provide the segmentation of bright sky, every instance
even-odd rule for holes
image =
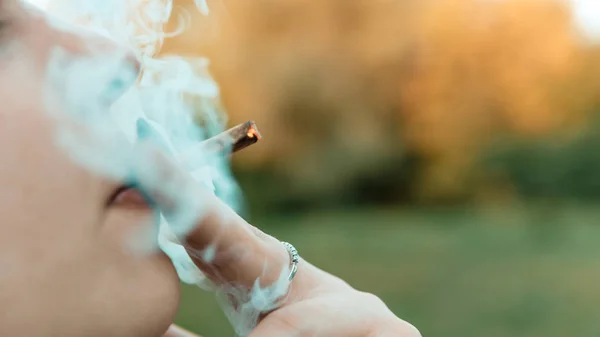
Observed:
[[[574,13],[577,20],[582,28],[588,35],[596,40],[600,40],[600,0],[570,0],[574,5]]]

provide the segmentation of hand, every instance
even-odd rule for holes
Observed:
[[[252,337],[283,337],[287,336],[336,337],[414,337],[421,336],[415,328],[395,316],[380,299],[373,295],[356,290],[340,279],[320,269],[301,259],[297,274],[290,284],[289,291],[277,308],[268,313],[263,313],[259,322],[247,336]],[[289,265],[289,255],[279,240],[265,234],[245,221],[215,197],[209,213],[186,238],[185,245],[188,252],[197,265],[217,287],[218,291],[227,291],[232,285],[236,285],[236,289],[250,289],[258,278],[262,286],[268,286],[279,279],[282,269]],[[194,335],[173,326],[165,337],[188,336]],[[215,249],[214,260],[207,261],[202,253],[208,248]]]

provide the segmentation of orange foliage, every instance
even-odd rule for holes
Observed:
[[[429,3],[417,28],[418,51],[417,64],[411,78],[400,86],[407,141],[430,159],[429,172],[424,178],[433,194],[447,185],[450,194],[458,192],[453,188],[464,187],[464,181],[471,172],[467,169],[475,154],[498,130],[508,130],[522,134],[539,135],[576,122],[581,118],[580,110],[574,109],[579,100],[591,98],[574,95],[561,95],[560,89],[568,90],[581,70],[584,59],[584,48],[579,43],[573,27],[572,16],[563,1],[517,0],[491,1],[461,0],[444,0]]]
[[[396,1],[377,1],[331,0],[315,2],[300,0],[263,0],[257,1],[222,2],[212,11],[217,24],[196,24],[183,35],[165,42],[164,53],[204,54],[210,57],[214,74],[222,88],[224,102],[232,120],[236,122],[251,118],[256,119],[267,138],[260,149],[253,150],[253,158],[278,158],[290,152],[299,153],[309,152],[324,142],[337,142],[380,148],[391,142],[387,139],[382,139],[381,128],[389,125],[389,103],[385,95],[390,96],[395,90],[408,50],[405,46],[411,35],[409,15],[401,14],[414,12],[408,2]],[[193,5],[191,0],[180,0],[180,4],[189,8]],[[195,13],[193,21],[208,21]],[[211,32],[219,31],[217,39]],[[276,139],[272,143],[266,144],[268,139]]]
[[[537,136],[580,122],[594,100],[600,72],[590,66],[590,48],[581,44],[565,0],[428,0],[401,1],[325,0],[320,1],[290,0],[216,1],[211,21],[193,11],[193,0],[174,0],[177,5],[190,9],[192,26],[182,35],[166,41],[163,53],[209,55],[213,65],[212,69],[223,90],[223,99],[233,122],[256,118],[266,135],[275,141],[262,145],[253,154],[257,159],[282,158],[296,164],[334,141],[351,149],[363,146],[365,152],[384,152],[394,137],[427,159],[422,176],[424,195],[449,195],[461,193],[470,175],[475,155],[496,133],[509,131],[525,135]],[[397,134],[388,134],[389,125],[397,125]]]

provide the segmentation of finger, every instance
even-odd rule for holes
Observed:
[[[259,279],[259,286],[268,286],[281,278],[282,271],[286,271],[290,264],[289,255],[279,240],[263,233],[248,223],[220,200],[213,195],[212,207],[193,230],[188,234],[184,241],[184,245],[192,259],[198,266],[212,281],[218,284],[227,284],[234,283],[250,287]]]
[[[342,314],[336,315],[335,312],[326,310],[322,312],[322,308],[306,305],[302,305],[286,313],[276,312],[266,317],[251,333],[248,337],[356,337],[364,337],[368,336],[379,337],[384,337],[369,332],[366,324],[361,324],[361,319],[353,320],[349,320]],[[406,337],[403,335],[395,335],[395,337]],[[336,310],[340,311],[340,307]]]
[[[360,328],[352,329],[353,325],[350,321],[344,326],[328,323],[317,319],[318,323],[310,323],[305,320],[298,320],[298,322],[290,319],[286,320],[275,320],[265,321],[257,326],[248,337],[302,337],[306,336],[315,337],[325,336],[330,337],[364,337],[368,336],[377,337],[422,337],[417,329],[407,324],[401,327],[380,332],[366,331]]]
[[[160,137],[153,135],[152,126],[140,121],[138,125],[138,133],[141,140],[145,139],[152,140],[148,142],[141,141],[138,145],[139,152],[152,159],[153,166],[144,165],[137,167],[136,177],[151,201],[165,216],[178,238],[183,240],[186,250],[198,267],[216,284],[234,284],[252,287],[258,278],[261,286],[268,286],[280,278],[290,264],[289,256],[286,250],[280,242],[251,226],[212,193],[205,189],[188,174],[181,169],[169,156],[156,148],[166,148],[166,144],[160,144]]]
[[[306,331],[303,331],[294,326],[289,324],[284,321],[274,321],[267,323],[262,323],[257,326],[248,337],[302,337],[306,335]],[[315,337],[321,336],[314,333],[308,335]],[[327,337],[337,337],[332,335]]]
[[[316,318],[311,321],[301,318],[311,314],[304,311],[304,315],[296,315],[297,319],[289,318],[285,319],[270,317],[257,326],[248,337],[302,337],[306,336],[317,337],[365,337],[369,336],[376,337],[421,337],[417,330],[405,328],[392,330],[388,330],[378,333],[365,328],[366,325],[357,327],[355,322],[343,322],[343,318],[338,318],[337,322],[327,321],[323,319]]]
[[[182,328],[175,325],[171,325],[168,330],[163,336],[164,337],[202,337],[198,335],[183,329]]]
[[[403,337],[422,337],[421,333],[416,327],[409,323],[405,321],[398,319],[394,319],[392,324],[390,324],[388,328],[383,331],[377,337],[392,337],[396,336]]]
[[[233,283],[250,287],[260,278],[259,286],[267,286],[280,279],[281,275],[290,264],[289,255],[281,243],[273,237],[263,234],[257,229],[251,226],[211,192],[205,189],[186,172],[153,144],[140,142],[138,146],[138,152],[146,157],[142,162],[147,163],[151,161],[153,165],[136,166],[134,174],[139,188],[148,198],[154,207],[158,208],[169,222],[174,233],[182,241],[188,253],[199,268],[217,285]]]

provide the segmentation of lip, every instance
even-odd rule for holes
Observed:
[[[140,209],[144,209],[151,208],[148,201],[137,189],[132,186],[128,185],[121,185],[115,189],[108,199],[106,203],[107,207],[122,207]]]

